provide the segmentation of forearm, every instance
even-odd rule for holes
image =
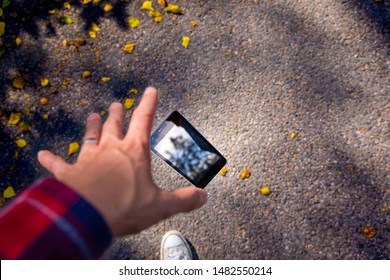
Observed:
[[[83,198],[67,186],[54,179],[47,178],[36,182],[29,188],[18,196],[13,202],[0,212],[0,259],[92,259],[99,258],[111,243],[112,236],[110,230],[100,214]]]

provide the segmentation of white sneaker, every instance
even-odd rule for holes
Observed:
[[[189,244],[181,233],[173,230],[166,233],[163,238],[161,244],[161,260],[191,260],[193,259],[191,250]]]

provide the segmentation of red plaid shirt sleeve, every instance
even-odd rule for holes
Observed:
[[[106,223],[94,207],[70,188],[55,179],[47,178],[38,181],[19,195],[14,201],[0,212],[0,259],[95,259],[101,256],[111,243],[112,238],[111,233]]]

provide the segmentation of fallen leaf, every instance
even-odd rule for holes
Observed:
[[[68,44],[68,41],[67,40],[63,40],[62,43],[62,44],[65,48]]]
[[[18,124],[19,120],[20,122],[21,117],[21,113],[11,113],[8,123],[12,125],[14,125]]]
[[[44,78],[45,79],[41,79],[41,86],[44,87],[48,86],[50,82],[48,79]]]
[[[50,10],[47,12],[51,15],[56,15],[57,11],[56,13],[56,10],[52,9],[54,10]]]
[[[249,178],[251,175],[250,171],[248,171],[250,170],[246,168],[244,169],[243,169],[241,173],[240,178],[244,180]]]
[[[197,24],[195,21],[190,21],[190,26],[195,27]]]
[[[24,148],[27,144],[26,140],[22,139],[19,139],[15,141],[16,145],[20,148]]]
[[[40,104],[43,106],[48,104],[49,103],[49,99],[46,97],[42,97],[40,100]]]
[[[83,78],[85,79],[90,78],[92,74],[91,73],[90,71],[84,71],[83,74]]]
[[[108,12],[112,10],[113,8],[114,7],[110,4],[106,4],[103,9],[105,12]]]
[[[71,8],[71,6],[69,2],[64,2],[63,7],[65,8],[63,9],[67,9],[70,10]]]
[[[293,139],[295,138],[297,134],[293,132],[290,133],[290,138]]]
[[[4,9],[8,7],[9,5],[10,7],[11,1],[12,0],[3,0],[2,8]]]
[[[69,17],[65,16],[61,16],[59,19],[60,24],[65,25],[69,24],[73,24],[74,22],[74,20]]]
[[[377,233],[377,232],[373,227],[369,226],[368,226],[364,228],[363,233],[364,234],[366,238],[370,238],[374,237]]]
[[[183,12],[179,6],[177,5],[171,4],[167,4],[169,5],[165,8],[164,9],[165,12],[170,13],[179,14],[183,14]]]
[[[15,39],[15,42],[18,47],[19,46],[22,44],[22,38],[18,37]]]
[[[138,94],[138,90],[134,88],[132,88],[129,90],[129,94]]]
[[[102,77],[102,79],[100,79],[104,82],[106,82],[110,81],[111,78],[109,77]]]
[[[155,22],[160,23],[158,22],[162,22],[162,15],[159,11],[155,10],[157,11],[150,11],[148,15],[151,17],[153,17]]]
[[[54,94],[58,93],[58,89],[54,87],[53,86],[50,90],[50,94]]]
[[[43,114],[42,118],[45,120],[48,120],[49,116],[48,114]]]
[[[92,24],[92,31],[99,32],[100,30],[100,29],[97,24],[93,23]]]
[[[97,33],[94,31],[89,31],[89,37],[92,38],[96,38],[97,37]]]
[[[133,107],[135,100],[136,99],[130,98],[129,98],[125,100],[124,107],[127,109],[129,109]]]
[[[162,7],[166,7],[167,5],[166,1],[164,0],[158,0],[158,2],[157,0],[158,4],[162,6]]]
[[[93,0],[93,3],[97,4],[101,2],[103,0]]]
[[[80,47],[86,44],[86,40],[84,38],[78,37],[75,39],[78,46]]]
[[[78,152],[80,147],[79,148],[79,144],[77,142],[73,142],[69,144],[68,154],[69,156],[73,154]]]
[[[222,168],[219,172],[219,173],[221,176],[225,176],[228,171],[228,169],[226,168]]]
[[[123,49],[126,53],[133,53],[136,45],[134,44],[126,44]]]
[[[145,1],[142,3],[141,10],[145,10],[154,11],[153,4],[152,6],[152,1]]]
[[[7,199],[11,198],[15,196],[16,196],[16,194],[14,188],[12,186],[8,186],[4,191],[3,193],[3,197]]]
[[[90,3],[93,1],[91,0],[83,0],[82,3],[83,4],[85,5]]]
[[[185,36],[184,36],[182,41],[182,45],[184,48],[188,48],[188,46],[190,42],[190,38]]]
[[[19,127],[20,133],[23,133],[31,130],[31,126],[28,124],[24,122],[20,122],[22,123],[19,123]]]
[[[3,16],[3,10],[0,6],[0,17]]]
[[[3,42],[4,41],[0,40],[0,47],[3,46]]]
[[[261,195],[266,196],[270,195],[270,189],[267,187],[259,188],[258,186],[258,189]]]
[[[5,31],[5,25],[6,27],[5,22],[0,22],[0,36],[4,35]]]
[[[140,23],[139,19],[135,18],[136,17],[131,17],[128,21],[128,25],[132,28],[137,28],[140,24]]]
[[[12,84],[14,88],[19,89],[24,89],[26,85],[26,82],[24,78],[20,76],[14,79]]]

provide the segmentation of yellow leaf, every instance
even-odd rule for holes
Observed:
[[[91,0],[83,0],[82,3],[83,4],[85,5],[90,3],[93,1]]]
[[[4,35],[5,31],[5,22],[0,22],[0,36]]]
[[[19,46],[22,44],[22,38],[18,37],[15,39],[15,42],[18,47]]]
[[[68,41],[67,40],[63,40],[62,43],[62,44],[65,48],[68,44]]]
[[[54,10],[50,10],[47,12],[51,15],[56,15],[56,10],[52,9]]]
[[[89,31],[89,37],[92,38],[96,38],[97,37],[97,33],[94,31]]]
[[[0,6],[0,17],[3,16],[3,10]]]
[[[106,4],[103,9],[105,12],[108,12],[112,10],[113,8],[114,7],[110,4]]]
[[[194,27],[198,24],[194,21],[191,21],[190,24],[190,26]]]
[[[78,46],[82,46],[86,44],[86,40],[84,38],[78,37],[74,40],[76,40]]]
[[[123,49],[126,53],[133,53],[136,45],[134,44],[126,44]]]
[[[219,172],[219,173],[221,176],[225,176],[228,171],[228,169],[226,168],[222,168]]]
[[[63,9],[67,9],[70,10],[71,8],[71,6],[69,2],[64,2],[63,7],[65,8]]]
[[[43,106],[49,103],[49,99],[46,97],[44,97],[40,99],[40,104]]]
[[[251,175],[250,171],[248,171],[250,170],[246,168],[244,169],[243,169],[241,173],[240,178],[244,180],[244,179],[248,179]]]
[[[184,36],[182,41],[182,45],[184,48],[188,48],[188,46],[190,42],[190,38],[185,36]]]
[[[181,14],[183,13],[181,9],[178,5],[168,4],[168,5],[165,9],[164,7],[164,11],[168,13]]]
[[[90,78],[92,74],[91,73],[90,71],[84,71],[83,74],[83,78],[85,79]]]
[[[15,141],[16,145],[20,148],[24,148],[27,144],[26,140],[22,139],[19,139]]]
[[[59,22],[63,25],[71,24],[75,22],[74,21],[72,18],[65,16],[61,16],[59,20]]]
[[[134,88],[132,88],[129,90],[129,94],[138,94],[138,90]]]
[[[100,79],[104,82],[106,82],[110,81],[111,78],[109,77],[102,77],[102,79]]]
[[[78,152],[80,147],[79,148],[79,144],[77,142],[73,142],[69,144],[68,154],[69,156],[73,154]]]
[[[140,23],[139,19],[135,18],[136,17],[131,17],[128,21],[128,25],[132,28],[137,28],[140,24]]]
[[[124,107],[127,109],[129,109],[133,107],[135,100],[136,99],[130,98],[129,98],[125,100]]]
[[[31,126],[28,124],[24,122],[20,122],[22,123],[19,123],[19,129],[21,133],[27,132],[27,131],[31,130]]]
[[[16,195],[15,191],[12,186],[8,186],[4,191],[3,193],[3,197],[7,199],[14,197]]]
[[[293,132],[290,133],[290,138],[293,139],[295,138],[297,134]]]
[[[149,16],[154,18],[154,21],[158,23],[162,21],[162,15],[159,11],[155,10],[157,11],[150,11],[148,15],[149,15]]]
[[[154,11],[153,4],[152,6],[152,1],[145,1],[142,3],[141,10],[145,10]]]
[[[92,24],[92,30],[96,32],[100,31],[100,29],[97,24],[93,23]]]
[[[23,77],[19,76],[20,77],[16,77],[13,81],[13,84],[12,84],[14,88],[19,89],[24,89],[26,85],[26,82]]]
[[[259,188],[258,186],[258,189],[261,195],[266,196],[270,195],[270,189],[267,187]]]
[[[8,123],[12,125],[14,125],[18,124],[19,120],[20,122],[21,117],[21,113],[11,113]]]
[[[158,2],[157,0],[158,4],[162,6],[162,7],[166,7],[167,5],[166,1],[164,0],[158,0]]]
[[[48,114],[43,114],[42,118],[45,120],[48,120],[49,116]]]
[[[93,3],[97,4],[101,2],[103,0],[93,0]]]
[[[0,40],[0,47],[3,46],[3,42],[4,41]]]
[[[373,227],[369,226],[368,226],[364,228],[363,233],[366,236],[364,237],[371,238],[375,236],[377,232]]]
[[[41,79],[41,86],[44,87],[48,86],[50,82],[49,80],[45,78],[46,79]]]

